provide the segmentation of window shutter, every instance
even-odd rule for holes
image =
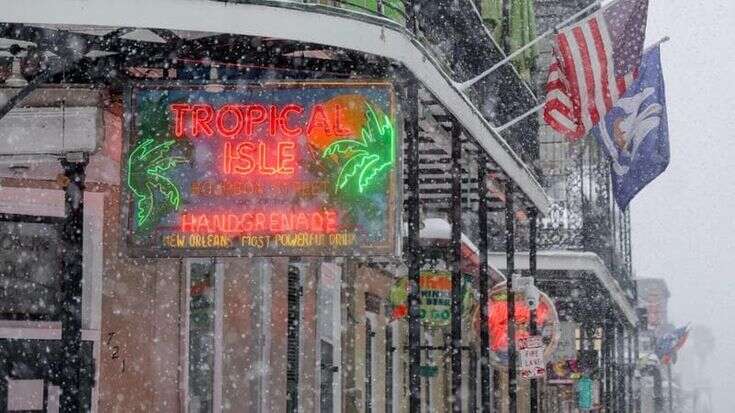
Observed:
[[[290,264],[288,268],[287,307],[287,412],[298,412],[299,359],[300,325],[300,301],[302,292],[300,278],[300,271],[298,267]]]

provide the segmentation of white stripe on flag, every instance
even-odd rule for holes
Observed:
[[[554,70],[550,71],[549,77],[548,78],[547,83],[551,83],[559,80],[562,78],[560,69],[558,67]]]
[[[567,107],[572,108],[572,102],[568,96],[559,89],[555,89],[550,91],[547,95],[547,101],[550,102],[556,99],[556,100],[560,101],[563,105]]]
[[[616,81],[614,63],[612,57],[612,52],[613,48],[609,33],[605,19],[598,19],[598,23],[604,48],[606,52],[606,57],[608,64],[608,79],[609,91],[613,105],[619,99],[620,95],[619,95]]]
[[[549,117],[550,116],[569,131],[571,133],[577,130],[577,124],[556,109],[552,110],[548,112]]]
[[[591,62],[592,74],[594,85],[594,99],[600,119],[600,120],[604,120],[605,113],[609,110],[604,100],[604,93],[602,85],[602,71],[595,41],[592,33],[592,29],[589,24],[582,25],[582,32],[587,43]]]

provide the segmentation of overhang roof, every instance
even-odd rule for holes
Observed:
[[[327,45],[385,57],[402,63],[462,125],[464,129],[489,155],[500,168],[518,187],[528,200],[544,215],[550,207],[550,201],[532,172],[467,97],[456,86],[454,82],[423,44],[402,27],[387,19],[310,4],[266,1],[255,4],[224,2],[208,0],[128,0],[124,2],[97,0],[37,0],[19,5],[14,0],[0,0],[0,21],[16,23],[54,25],[115,28],[151,28],[190,32],[224,33],[285,39]]]
[[[612,300],[621,313],[625,317],[629,324],[634,326],[638,325],[638,318],[634,309],[623,290],[607,268],[602,260],[597,254],[589,252],[563,251],[541,251],[537,253],[537,267],[539,271],[545,270],[568,271],[582,271],[594,274],[601,286],[609,293]],[[529,270],[529,252],[516,252],[514,260],[515,270]],[[498,269],[506,269],[506,253],[489,253],[489,262]]]

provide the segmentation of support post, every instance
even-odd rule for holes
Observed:
[[[611,368],[612,344],[611,346],[612,335],[610,331],[611,324],[608,320],[603,325],[603,340],[602,344],[604,380],[604,404],[606,412],[610,412],[612,408],[612,385],[611,374],[612,370]]]
[[[506,235],[507,300],[508,326],[508,355],[509,359],[508,372],[509,413],[516,413],[517,397],[516,358],[515,321],[515,299],[512,280],[515,270],[514,266],[515,244],[515,218],[513,201],[514,191],[514,185],[509,179],[506,185],[505,203]]]
[[[488,255],[488,219],[487,196],[488,192],[487,181],[487,157],[483,152],[479,157],[478,177],[479,195],[480,202],[478,210],[480,263],[479,268],[480,312],[480,364],[481,386],[481,413],[490,413],[492,409],[490,393],[492,392],[490,377],[491,372],[490,365],[488,319],[488,291],[490,287],[488,281],[489,276]]]
[[[657,366],[649,367],[653,377],[654,385],[653,393],[654,391],[654,412],[664,412],[664,402],[662,386],[662,381],[661,372]]]
[[[617,327],[617,333],[616,337],[617,341],[617,390],[616,411],[623,413],[625,411],[626,395],[626,377],[625,370],[624,347],[624,339],[625,329],[622,323],[619,323]]]
[[[406,117],[405,128],[408,154],[406,160],[409,197],[408,202],[408,229],[407,256],[409,263],[408,326],[409,354],[409,413],[419,413],[421,409],[421,380],[419,374],[421,359],[421,327],[419,302],[420,294],[420,270],[422,253],[420,243],[419,161],[418,104],[418,89],[415,79],[409,75],[406,93]]]
[[[633,351],[633,336],[635,333],[635,329],[630,329],[629,334],[627,338],[627,347],[628,349],[627,354],[628,358],[627,363],[627,369],[626,371],[628,375],[627,385],[628,391],[627,407],[626,410],[628,412],[632,412],[634,407],[634,374]]]
[[[535,285],[537,268],[537,246],[536,242],[537,236],[537,218],[538,214],[537,209],[532,207],[529,210],[529,268],[530,275]],[[538,379],[534,378],[530,380],[530,413],[537,413],[539,405],[538,402]],[[536,309],[531,309],[530,311],[529,330],[531,335],[538,335],[537,317],[537,313]]]
[[[287,392],[286,409],[288,413],[297,413],[299,410],[299,403],[298,396],[299,384],[300,324],[301,316],[300,312],[301,292],[300,269],[295,265],[297,261],[293,257],[289,259],[287,279],[288,290],[287,297],[287,359],[286,388]]]
[[[611,391],[610,396],[610,404],[611,402],[610,412],[617,413],[617,366],[616,347],[617,349],[616,340],[616,321],[610,321],[610,370],[610,387]]]
[[[65,190],[65,209],[66,215],[63,231],[63,237],[65,249],[63,256],[63,278],[62,282],[63,300],[61,319],[62,323],[62,344],[63,348],[62,361],[61,393],[60,408],[63,413],[81,412],[81,353],[82,301],[83,256],[83,222],[86,157],[78,163],[65,160],[61,162],[67,182]]]
[[[635,413],[640,413],[642,409],[642,404],[640,388],[641,388],[641,384],[640,379],[638,379],[634,390],[635,394]],[[637,363],[640,358],[639,339],[639,335],[641,330],[640,323],[634,331],[634,362]]]
[[[462,312],[462,276],[460,263],[461,259],[462,212],[461,191],[462,170],[460,162],[462,149],[461,136],[462,131],[459,123],[455,119],[452,123],[452,133],[451,152],[452,160],[451,169],[452,189],[451,212],[451,270],[452,274],[451,293],[451,356],[452,376],[451,380],[452,398],[452,411],[456,413],[462,411]]]
[[[671,363],[670,361],[667,365],[667,369],[668,391],[668,409],[669,413],[673,413],[674,412],[673,407],[673,397],[672,378]]]

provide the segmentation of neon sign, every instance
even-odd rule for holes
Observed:
[[[126,103],[130,121],[127,125],[126,161],[123,168],[128,251],[137,256],[292,255],[395,255],[398,243],[397,152],[400,141],[396,128],[395,97],[389,83],[303,82],[252,86],[225,86],[222,92],[212,92],[197,86],[134,87]]]
[[[488,320],[480,320],[480,322],[487,322],[490,336],[490,362],[496,367],[507,368],[508,362],[508,347],[509,341],[508,328],[509,318],[507,310],[508,297],[506,284],[503,282],[493,287],[490,292],[490,296],[487,305]],[[554,304],[546,294],[541,291],[539,304],[536,310],[536,322],[544,343],[544,360],[548,361],[557,347],[559,336],[559,321]],[[515,338],[516,342],[530,337],[530,310],[521,292],[515,292]]]

